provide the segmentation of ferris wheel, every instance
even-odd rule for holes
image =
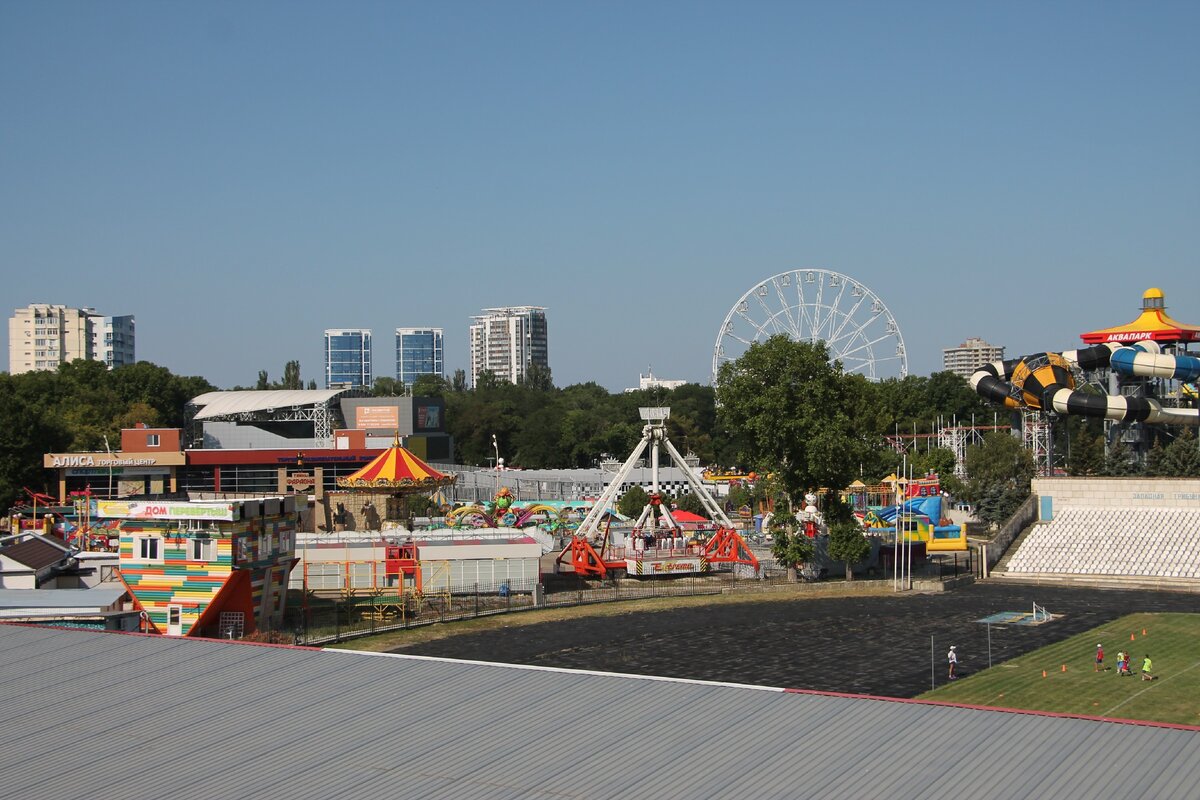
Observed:
[[[846,374],[861,374],[872,380],[894,377],[903,379],[908,373],[905,345],[898,323],[882,300],[861,282],[839,273],[821,269],[801,269],[778,274],[759,283],[744,294],[732,307],[722,323],[713,353],[712,380],[716,385],[720,364],[737,359],[753,343],[781,333],[796,341],[825,341],[832,361],[840,361]]]

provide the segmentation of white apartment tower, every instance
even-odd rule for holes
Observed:
[[[133,316],[105,316],[90,308],[70,308],[62,305],[33,304],[16,310],[9,321],[9,373],[16,374],[39,370],[53,370],[63,363],[78,359],[103,361],[110,369],[135,363],[135,322]]]
[[[476,385],[478,376],[487,369],[499,378],[516,384],[522,380],[531,364],[548,368],[548,331],[544,307],[520,306],[483,309],[484,313],[473,318],[469,329],[470,351],[470,375],[472,385]]]
[[[994,346],[979,338],[970,338],[955,348],[947,348],[943,350],[943,370],[952,372],[964,378],[969,378],[974,371],[980,367],[995,361],[1003,360],[1005,351],[1003,346]]]

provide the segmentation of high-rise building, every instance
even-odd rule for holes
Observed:
[[[943,350],[943,370],[952,372],[967,379],[978,368],[995,361],[1004,359],[1005,347],[992,345],[979,338],[969,338],[956,348],[947,348]]]
[[[433,375],[444,376],[443,351],[443,328],[396,328],[396,378],[410,388],[418,376],[425,375]]]
[[[474,386],[480,373],[487,370],[501,379],[516,383],[524,378],[530,365],[548,367],[548,331],[544,307],[521,306],[483,309],[484,314],[474,317],[469,329],[470,347],[470,375]]]
[[[135,326],[134,317],[129,315],[98,318],[94,325],[93,336],[93,348],[96,359],[104,361],[111,368],[127,365],[135,363]]]
[[[72,308],[61,305],[32,304],[25,308],[16,309],[9,321],[9,374],[56,369],[59,365],[76,359],[103,360],[110,369],[135,362],[135,325],[133,316],[103,316],[91,308]]]
[[[370,329],[328,329],[324,331],[325,347],[325,388],[369,388],[373,382],[371,357],[372,351],[372,335]]]

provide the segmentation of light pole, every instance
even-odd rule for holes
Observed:
[[[108,468],[108,493],[107,497],[111,500],[113,497],[113,476],[112,453],[107,437],[105,434],[103,438],[109,463]]]
[[[498,490],[498,485],[499,473],[502,463],[500,460],[498,446],[498,442],[496,434],[492,434],[492,440],[495,453],[494,478],[494,495]]]

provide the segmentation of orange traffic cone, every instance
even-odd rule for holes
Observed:
[[[1062,672],[1066,672],[1067,671],[1067,667],[1066,664],[1062,664],[1061,669]]]
[[[1130,638],[1131,641],[1135,641],[1135,634],[1133,633],[1131,633]]]
[[[1144,627],[1142,630],[1142,635],[1145,636],[1147,635],[1147,631]]]
[[[1046,670],[1042,670],[1042,677],[1045,678],[1047,677],[1047,672]]]

